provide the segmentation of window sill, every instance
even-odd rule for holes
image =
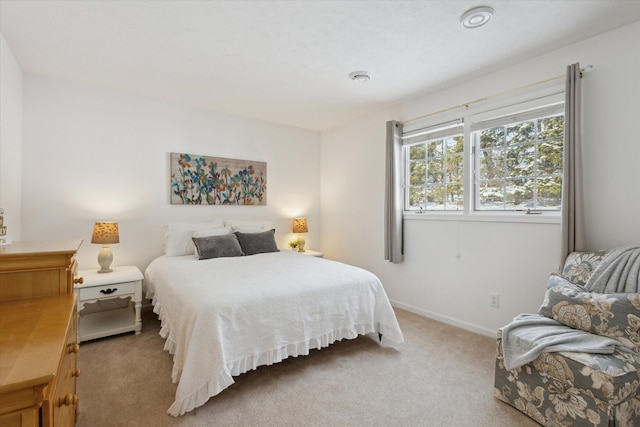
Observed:
[[[454,221],[479,222],[523,223],[561,224],[561,218],[560,213],[547,213],[535,214],[517,213],[477,212],[470,214],[465,214],[462,212],[425,212],[421,213],[417,212],[405,212],[403,214],[403,219],[408,220]]]

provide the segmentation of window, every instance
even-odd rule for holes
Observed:
[[[452,212],[467,215],[495,212],[529,213],[558,212],[561,205],[564,127],[564,116],[563,93],[556,93],[487,111],[471,112],[453,121],[405,132],[403,136],[405,171],[404,193],[405,197],[405,212],[419,212],[434,211],[443,213]]]
[[[480,124],[473,127],[480,129],[472,133],[473,144],[475,153],[475,209],[484,211],[525,210],[560,210],[562,185],[564,113],[555,111],[549,112],[535,111],[527,115],[535,118],[515,121],[511,118],[507,119],[505,124]]]
[[[405,195],[405,210],[462,210],[464,205],[464,136],[461,119],[457,121],[403,136],[404,141],[412,141],[406,146],[405,155],[407,161]]]

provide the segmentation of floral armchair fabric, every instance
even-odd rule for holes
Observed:
[[[512,370],[505,368],[502,350],[502,330],[498,330],[494,396],[521,411],[542,425],[555,427],[566,426],[610,426],[623,427],[640,426],[640,294],[598,294],[585,291],[582,287],[607,252],[573,253],[567,259],[562,276],[554,275],[550,277],[544,301],[538,313],[571,327],[617,340],[623,346],[612,354],[591,354],[575,352],[542,353],[532,362]]]

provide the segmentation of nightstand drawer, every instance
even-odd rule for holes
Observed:
[[[99,273],[95,270],[81,270],[77,273],[84,278],[83,283],[75,284],[75,290],[78,295],[78,342],[82,342],[128,332],[133,332],[140,335],[142,328],[141,310],[142,302],[142,285],[143,275],[136,266],[116,266],[111,273]],[[130,297],[128,304],[116,304],[116,298],[125,298]],[[85,311],[85,305],[92,305],[91,309]],[[104,304],[100,302],[111,301]]]
[[[111,297],[115,297],[134,294],[136,289],[136,282],[123,282],[125,283],[120,283],[98,286],[87,288],[86,289],[78,288],[79,294],[79,300],[82,301],[97,299],[102,299]]]

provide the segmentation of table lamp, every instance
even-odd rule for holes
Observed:
[[[298,234],[298,252],[305,252],[304,245],[305,247],[305,240],[301,233],[308,233],[308,226],[306,217],[302,217],[300,218],[294,218],[293,223],[293,232]]]
[[[97,273],[106,273],[114,271],[110,267],[113,260],[113,256],[109,246],[110,244],[119,243],[119,236],[118,223],[114,221],[100,221],[95,223],[92,236],[91,243],[97,244],[101,244],[102,246],[98,255],[98,262],[101,268]]]

